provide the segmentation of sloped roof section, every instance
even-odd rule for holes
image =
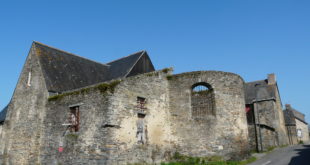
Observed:
[[[293,114],[293,117],[301,121],[302,123],[303,121],[306,125],[307,123],[305,120],[305,115],[292,107],[290,104],[287,104],[285,105],[286,107],[285,111],[289,112],[292,116]]]
[[[266,80],[258,80],[260,81],[249,82],[245,84],[245,90],[246,104],[251,104],[254,100],[259,101],[269,99],[276,99],[276,94],[277,88],[276,84],[268,85],[268,81]]]
[[[286,109],[286,110],[283,111],[284,113],[285,124],[290,125],[296,125],[296,123],[294,115],[292,111]]]
[[[138,52],[133,54],[111,62],[107,63],[108,66],[109,64],[109,75],[110,73],[109,79],[113,79],[121,77],[125,77],[129,76],[135,66],[140,64],[138,62],[145,58],[148,58],[146,51],[140,51]],[[150,66],[151,67],[145,68],[139,68],[139,71],[134,71],[136,72],[143,73],[150,72],[155,70],[153,64],[149,61],[148,60],[146,64],[145,60],[143,64]]]
[[[74,89],[79,88],[98,83],[108,80],[108,71],[109,67],[107,65],[92,61],[78,56],[64,51],[53,48],[37,42],[34,42],[35,53],[39,59],[44,76],[48,90],[54,92],[60,92]]]
[[[139,74],[155,71],[155,69],[147,53],[147,52],[144,51],[144,52],[135,64],[126,75],[126,77],[134,76]]]
[[[107,64],[102,64],[67,52],[48,46],[38,42],[33,42],[33,49],[35,54],[38,58],[41,66],[48,91],[53,92],[62,92],[79,88],[82,88],[91,85],[119,78],[123,78],[139,74],[150,72],[155,70],[153,65],[149,57],[145,51],[140,51],[131,55],[122,58],[111,62]]]
[[[0,124],[4,122],[5,120],[8,107],[7,105],[0,113]]]

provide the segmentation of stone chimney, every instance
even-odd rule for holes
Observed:
[[[276,84],[276,77],[274,73],[270,73],[272,74],[268,74],[268,85],[271,85]]]

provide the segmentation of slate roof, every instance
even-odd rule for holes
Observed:
[[[285,124],[288,125],[296,125],[296,123],[294,115],[292,111],[285,109],[287,110],[282,111],[284,112]]]
[[[141,51],[108,63],[109,64],[104,64],[93,61],[62,50],[57,49],[35,41],[34,40],[31,50],[38,58],[41,67],[48,91],[51,92],[56,92],[60,93],[66,91],[84,87],[102,82],[108,81],[114,79],[120,78],[124,78],[130,76],[129,74],[134,75],[154,71],[155,69],[151,61],[148,56],[146,51]],[[0,123],[2,123],[5,119],[8,106],[0,112]],[[133,73],[132,68],[140,68]],[[138,66],[138,61],[141,66]],[[144,56],[143,60],[139,60],[143,58]]]
[[[35,52],[40,62],[41,66],[45,79],[47,87],[49,91],[59,92],[79,88],[86,86],[104,81],[106,81],[108,76],[108,66],[103,64],[98,63],[63,51],[47,46],[37,42],[35,42]]]
[[[34,42],[34,46],[35,52],[39,59],[46,83],[49,92],[61,92],[75,89],[107,81],[114,79],[126,77],[130,72],[137,62],[143,55],[148,56],[145,51],[141,51],[120,59],[114,61],[107,64],[103,64],[81,57],[43,44],[38,42]]]
[[[245,84],[245,90],[246,104],[251,104],[253,101],[254,100],[258,101],[270,99],[274,99],[276,98],[276,94],[277,88],[276,84],[268,85],[268,81],[266,80],[258,80],[260,81],[249,82]]]
[[[305,115],[295,109],[294,108],[287,104],[286,107],[285,112],[289,114],[295,118],[306,124],[308,123],[305,121]],[[290,120],[287,121],[292,123],[292,121],[289,121],[293,119],[290,119]]]
[[[109,64],[109,79],[114,79],[119,77],[123,77],[127,75],[131,70],[133,67],[141,57],[143,55],[147,53],[145,51],[141,51],[136,53],[135,53],[126,57],[124,57],[120,59],[107,63],[108,66]]]
[[[0,113],[0,124],[3,123],[6,117],[6,113],[7,113],[8,106],[6,106]]]

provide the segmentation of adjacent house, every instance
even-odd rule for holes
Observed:
[[[274,146],[279,146],[288,144],[288,140],[287,133],[285,126],[284,118],[282,108],[282,104],[278,87],[275,74],[269,74],[267,79],[251,82],[245,84],[246,110],[250,141],[250,145],[253,150],[261,151],[265,151]]]
[[[290,104],[286,104],[285,107],[284,113],[285,117],[285,122],[287,129],[289,140],[290,144],[297,144],[301,142],[309,142],[309,133],[308,124],[305,120],[305,115],[294,109]]]

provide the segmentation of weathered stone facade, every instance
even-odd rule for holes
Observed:
[[[60,163],[67,164],[122,164],[139,162],[158,163],[169,160],[175,151],[185,155],[198,156],[205,156],[220,155],[227,158],[241,158],[248,154],[248,137],[244,108],[243,80],[238,76],[233,74],[215,71],[186,73],[179,75],[172,75],[159,71],[124,79],[111,90],[101,91],[95,86],[83,92],[66,96],[60,99],[50,100],[47,105],[46,118],[44,122],[45,130],[42,136],[42,144],[40,161],[44,164]],[[190,104],[192,86],[199,82],[206,82],[213,87],[215,98],[215,114],[202,119],[193,119]],[[66,133],[66,127],[61,125],[68,122],[67,117],[71,106],[79,106],[80,112],[80,130],[76,133]],[[137,137],[137,124],[140,113],[144,114],[145,134],[145,141],[143,145]],[[146,99],[145,109],[141,110],[137,104],[137,97],[142,97]],[[64,145],[64,150],[61,154],[57,150],[60,144]]]
[[[297,135],[299,130],[300,130],[300,135],[301,133],[300,137],[297,137],[298,140],[305,142],[309,142],[309,135],[308,124],[307,124],[304,122],[297,119],[296,118],[296,123]]]
[[[238,155],[244,155],[248,148],[248,135],[246,121],[246,117],[244,111],[244,82],[240,76],[230,73],[210,71],[208,72],[196,72],[180,74],[171,76],[169,82],[170,104],[170,111],[172,123],[173,135],[178,138],[177,145],[180,149],[181,153],[194,156],[221,155],[229,155],[233,156]],[[208,113],[202,118],[195,118],[191,104],[192,87],[196,84],[199,84],[203,82],[208,84],[214,95],[214,112]]]
[[[249,134],[250,140],[250,145],[252,150],[265,151],[272,147],[277,146],[281,146],[289,144],[287,133],[285,126],[284,117],[282,109],[282,105],[277,84],[275,78],[275,74],[270,74],[266,80],[250,82],[246,84],[246,94],[247,114]]]
[[[1,139],[0,149],[0,153],[3,154],[5,158],[11,158],[6,161],[7,164],[23,164],[26,162],[30,162],[37,163],[39,155],[39,149],[41,145],[40,141],[40,137],[42,133],[43,122],[45,114],[47,99],[43,99],[48,97],[48,93],[46,89],[44,80],[40,65],[36,56],[33,49],[31,49],[13,95],[13,97],[7,111],[6,118],[3,127],[3,131]]]
[[[146,162],[151,163],[158,163],[170,160],[174,153],[178,152],[184,155],[199,157],[218,155],[226,159],[242,159],[249,154],[250,146],[265,149],[272,146],[287,144],[287,138],[281,106],[280,98],[274,81],[271,89],[272,97],[266,99],[246,97],[245,84],[242,78],[238,75],[231,73],[216,71],[201,71],[184,73],[173,75],[171,69],[155,70],[145,51],[139,52],[127,57],[105,64],[100,64],[35,42],[29,54],[19,80],[12,99],[8,107],[0,139],[0,160],[7,164],[122,164]],[[251,115],[246,116],[245,105],[250,106],[253,110]],[[252,123],[247,123],[247,116],[249,121],[251,117]]]
[[[290,104],[286,104],[285,107],[284,113],[285,117],[286,127],[288,132],[288,136],[290,141],[290,144],[297,144],[300,142],[309,142],[309,131],[308,124],[309,123],[305,122],[305,115],[292,108]]]

